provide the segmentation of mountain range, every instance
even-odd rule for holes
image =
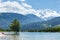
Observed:
[[[23,25],[22,29],[25,30],[36,29],[41,29],[50,27],[54,27],[58,25],[60,25],[60,17],[55,17],[57,18],[54,18],[50,20],[38,22],[31,23],[29,24]]]
[[[6,28],[10,25],[8,24],[12,24],[10,23],[15,19],[17,19],[22,25],[35,22],[39,22],[43,20],[42,19],[32,14],[24,15],[16,13],[0,13],[0,27]]]
[[[52,19],[49,19],[45,20],[40,17],[40,19],[38,16],[31,14],[24,15],[17,13],[0,13],[0,27],[5,28],[3,29],[9,28],[9,26],[14,19],[17,19],[21,24],[21,29],[23,30],[36,29],[40,29],[49,27],[53,27],[57,25],[60,25],[60,17],[52,17],[54,18],[50,17]]]

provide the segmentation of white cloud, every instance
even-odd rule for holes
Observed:
[[[32,8],[32,6],[24,2],[23,1],[22,5],[27,8]]]
[[[24,14],[31,13],[35,13],[35,9],[34,9],[29,5],[28,4],[23,2],[22,4],[19,3],[15,1],[11,2],[12,1],[9,1],[5,2],[1,2],[0,5],[0,12],[15,12]]]

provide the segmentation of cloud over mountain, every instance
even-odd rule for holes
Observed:
[[[16,0],[10,1],[10,0],[3,2],[1,1],[3,0],[0,0],[0,12],[10,12],[19,13],[24,15],[29,14],[33,14],[43,19],[48,19],[49,18],[50,19],[51,18],[60,16],[60,14],[56,11],[49,9],[38,9],[40,10],[33,9],[33,7],[27,3],[26,4],[26,0]],[[18,1],[19,1],[19,2],[18,3]]]
[[[20,2],[14,1],[7,1],[5,2],[0,2],[0,12],[13,12],[25,14],[28,13],[35,13],[36,12],[31,6],[24,2],[18,3]]]
[[[48,19],[56,17],[59,17],[60,15],[60,13],[59,13],[56,11],[50,9],[46,9],[44,10],[40,10],[40,12],[41,16],[39,17],[42,17],[44,19]]]

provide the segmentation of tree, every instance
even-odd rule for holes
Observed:
[[[10,24],[10,29],[15,32],[16,32],[16,33],[20,31],[20,24],[18,20],[17,19],[13,19],[15,20],[11,23],[13,24]]]

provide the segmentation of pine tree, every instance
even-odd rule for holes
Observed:
[[[10,24],[10,29],[15,32],[16,32],[16,33],[20,31],[20,24],[18,20],[17,19],[13,19],[15,20],[11,23],[13,24]]]

